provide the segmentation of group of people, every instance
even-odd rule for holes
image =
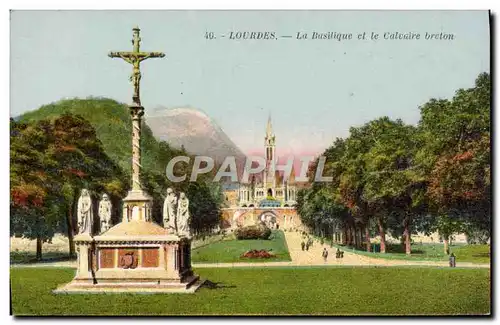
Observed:
[[[325,262],[327,261],[328,255],[329,254],[327,248],[325,247],[322,253],[322,256]],[[338,248],[337,249],[336,254],[336,258],[339,259],[339,258],[343,258],[344,252]]]
[[[312,238],[308,237],[305,239],[306,241],[303,240],[301,243],[301,245],[302,251],[306,250],[307,252],[312,245],[313,245],[313,241]]]
[[[309,237],[304,231],[302,235],[303,239],[301,245],[302,251],[308,251],[309,249],[313,244],[314,240],[310,237]],[[325,247],[322,252],[322,257],[326,263],[329,253],[326,247]],[[338,248],[337,247],[336,254],[336,259],[343,258],[344,252]]]

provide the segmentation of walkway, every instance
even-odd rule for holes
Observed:
[[[285,232],[285,236],[292,261],[284,262],[224,263],[193,263],[193,268],[238,267],[279,267],[314,266],[382,266],[420,266],[443,267],[448,267],[448,262],[444,261],[392,260],[393,259],[374,258],[349,252],[344,252],[344,257],[336,260],[335,255],[336,248],[332,248],[326,245],[321,245],[316,241],[308,251],[302,251],[301,246],[302,239],[300,233],[296,232]],[[71,267],[76,268],[76,261],[61,261],[59,262],[48,262],[32,264],[16,264],[10,266],[12,267]],[[476,264],[468,262],[457,262],[456,267],[481,268],[490,268],[490,264]],[[330,253],[326,262],[322,259],[322,251],[325,246]]]
[[[349,252],[344,252],[344,257],[341,259],[335,259],[336,248],[332,248],[327,245],[321,245],[319,242],[315,241],[312,247],[309,248],[309,251],[302,251],[301,246],[302,238],[299,232],[285,232],[285,236],[290,254],[294,265],[338,265],[361,266],[434,266],[445,267],[449,266],[447,261],[439,261],[397,260],[378,258],[374,258]],[[457,262],[456,267],[484,267],[489,268],[490,264],[477,264],[466,262]],[[326,246],[329,255],[326,263],[322,257],[322,252]]]

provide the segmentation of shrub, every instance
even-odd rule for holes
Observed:
[[[237,229],[236,229],[235,233],[236,237],[238,240],[247,239],[269,239],[269,238],[271,234],[271,229],[263,225],[253,225],[251,226],[242,227]]]

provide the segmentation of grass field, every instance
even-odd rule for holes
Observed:
[[[366,250],[342,246],[333,244],[334,247],[338,247],[346,251],[377,258],[391,259],[410,260],[446,261],[448,261],[449,256],[444,253],[444,244],[424,243],[422,244],[416,243],[411,245],[411,255],[406,255],[402,248],[402,245],[396,244],[388,244],[387,249],[385,254],[380,253],[366,252]],[[458,244],[450,246],[450,252],[455,254],[457,263],[458,262],[485,263],[486,264],[490,263],[490,245],[472,245]],[[331,243],[327,239],[326,243]],[[378,245],[376,250],[379,251]]]
[[[36,260],[36,252],[26,252],[18,251],[20,252],[12,251],[10,253],[10,264],[28,264],[41,262]],[[42,255],[42,262],[59,261],[76,260],[76,257],[70,259],[67,252],[44,252]]]
[[[217,242],[192,250],[192,263],[207,263],[242,262],[285,261],[291,261],[283,231],[274,231],[272,235],[272,239],[266,240],[238,240],[234,239]],[[247,251],[253,249],[262,249],[271,250],[277,257],[265,259],[259,259],[241,258],[240,256]]]
[[[490,310],[490,277],[488,269],[434,268],[423,267],[419,268],[327,267],[277,268],[215,268],[194,270],[203,278],[218,284],[216,289],[201,288],[194,294],[173,294],[143,295],[123,294],[55,295],[50,292],[61,284],[68,282],[74,277],[74,269],[54,268],[11,268],[12,310],[14,315],[259,315],[415,315],[488,314]]]
[[[476,263],[490,263],[490,245],[462,245],[464,246],[452,247],[451,251],[457,256],[457,261],[466,261]]]

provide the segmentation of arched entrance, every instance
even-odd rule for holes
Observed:
[[[266,226],[272,229],[276,229],[277,227],[277,222],[278,218],[276,214],[274,212],[270,211],[265,211],[259,216],[258,220],[259,220],[265,224],[266,224]]]

